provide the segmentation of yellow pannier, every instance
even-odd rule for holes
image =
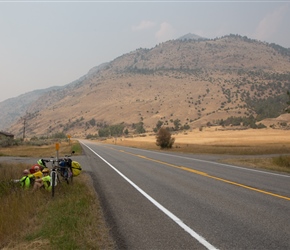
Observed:
[[[72,161],[72,166],[71,164],[72,168],[73,176],[77,176],[81,173],[82,169],[80,164],[78,162],[74,161]]]

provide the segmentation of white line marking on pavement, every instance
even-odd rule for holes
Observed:
[[[218,249],[212,245],[208,242],[201,236],[185,224],[176,216],[167,209],[164,207],[149,195],[144,191],[128,178],[123,174],[107,161],[98,154],[91,148],[85,144],[81,142],[81,143],[89,149],[97,156],[101,159],[107,164],[122,177],[151,202],[164,213],[182,228],[194,238],[198,241],[204,246],[208,249]]]
[[[194,161],[207,163],[221,166],[233,168],[240,169],[240,170],[256,172],[265,174],[270,175],[278,176],[283,177],[290,178],[290,175],[281,174],[277,173],[269,172],[261,170],[254,169],[242,167],[237,166],[218,162],[205,160],[183,156],[172,154],[156,152],[152,150],[152,151],[149,152],[152,153],[174,157],[179,158],[186,159]],[[142,151],[148,152],[148,150],[133,148],[133,150]]]

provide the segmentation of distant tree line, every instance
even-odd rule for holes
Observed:
[[[280,95],[278,96],[270,96],[266,98],[262,99],[248,98],[245,100],[249,109],[251,109],[257,114],[256,119],[258,121],[262,120],[266,118],[274,118],[280,115],[285,109],[287,105],[286,100],[287,102],[287,96],[285,95]]]
[[[217,120],[216,119],[215,124],[223,126],[240,126],[257,129],[262,128],[266,128],[265,124],[259,123],[257,126],[256,121],[256,117],[255,119],[253,115],[246,117],[239,117],[231,116],[224,120],[224,119]]]

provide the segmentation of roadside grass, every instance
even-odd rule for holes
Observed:
[[[176,144],[174,150],[177,152],[191,153],[210,154],[236,155],[259,155],[278,154],[282,154],[289,153],[290,151],[290,145],[284,146],[286,145],[229,145],[205,145],[191,144],[193,145],[187,144]]]
[[[82,153],[82,148],[80,144],[76,141],[74,141],[68,144],[71,145],[71,151],[74,151],[76,155],[78,155]]]
[[[279,156],[275,157],[267,157],[247,158],[230,158],[222,160],[220,162],[239,166],[252,168],[259,169],[264,169],[272,171],[282,172],[286,173],[290,173],[290,170],[289,163],[284,163],[279,162],[280,160],[277,161],[278,158],[283,157],[281,158],[286,158],[290,161],[289,156]]]
[[[33,193],[31,189],[26,191],[20,188],[19,183],[15,183],[11,180],[20,178],[23,170],[30,167],[30,165],[24,164],[18,164],[0,163],[0,249],[10,250],[13,249],[79,249],[115,249],[114,242],[111,237],[103,215],[102,210],[100,205],[90,177],[84,172],[75,178],[72,185],[61,184],[57,186],[55,197],[51,198],[51,193],[44,190],[38,190]],[[77,151],[82,148],[75,144],[72,148]],[[65,153],[70,153],[72,144],[70,145]],[[14,148],[14,155],[16,154],[17,148]],[[46,151],[41,155],[47,155]],[[45,151],[47,148],[41,148]],[[19,150],[23,151],[23,147]],[[33,154],[34,158],[37,155]]]
[[[10,156],[29,157],[38,157],[40,158],[45,157],[50,157],[55,156],[56,150],[55,146],[55,142],[52,142],[48,145],[38,145],[40,146],[30,145],[11,146],[9,147],[0,147],[0,156]],[[76,141],[70,141],[72,142],[64,141],[59,141],[60,148],[59,149],[59,155],[61,156],[69,154],[73,151],[75,151],[75,155],[81,154],[82,150],[80,144]]]

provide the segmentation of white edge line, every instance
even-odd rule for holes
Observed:
[[[253,169],[242,167],[237,166],[223,163],[221,163],[213,161],[204,160],[195,158],[186,157],[178,155],[172,154],[162,153],[153,151],[149,151],[158,154],[174,157],[186,159],[194,161],[207,163],[211,164],[224,166],[227,167],[239,169],[247,171],[257,172],[265,174],[278,176],[283,177],[290,178],[290,175],[274,173],[261,170]],[[135,150],[145,151],[145,152],[149,150],[147,150],[134,148],[131,148]]]
[[[217,249],[217,248],[212,245],[208,242],[201,236],[198,234],[185,224],[176,216],[163,206],[154,199],[144,191],[128,178],[113,166],[107,161],[98,154],[91,148],[82,142],[81,143],[89,149],[97,156],[101,159],[107,164],[114,170],[129,183],[152,203],[170,218],[188,233],[199,242],[208,249],[212,250]]]

